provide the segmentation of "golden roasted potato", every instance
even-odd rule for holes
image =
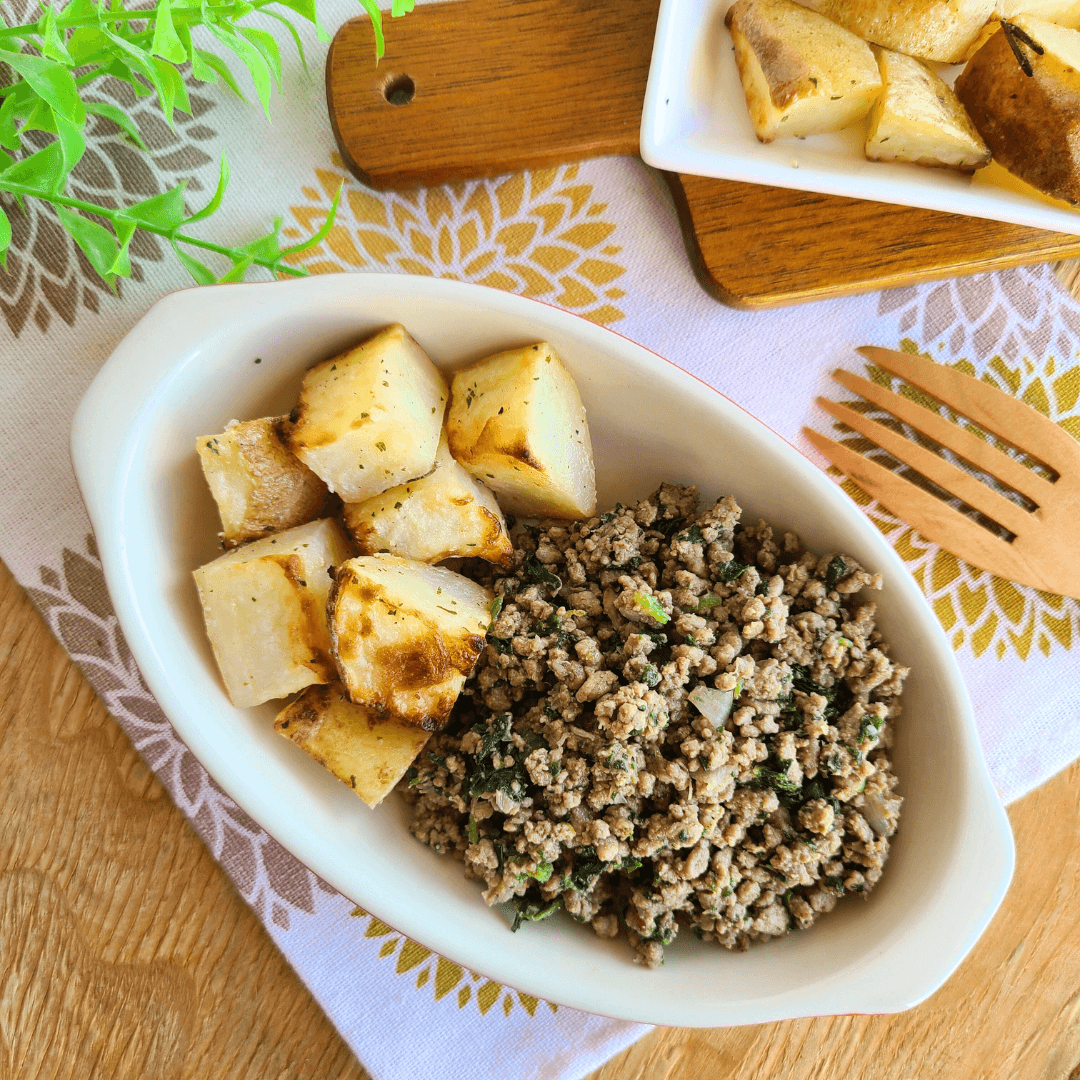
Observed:
[[[449,570],[388,554],[356,557],[336,568],[329,598],[328,611],[332,649],[340,677],[352,702],[374,709],[379,717],[433,730],[446,721],[464,683],[484,647],[493,596],[487,589]]]
[[[1038,190],[992,160],[989,165],[977,172],[972,179],[974,183],[1011,191],[1053,207],[1064,209],[1071,209],[1070,203],[1054,198]]]
[[[1021,16],[1029,16],[1046,20],[1073,29],[1080,28],[1080,0],[998,0],[995,14],[1001,18],[1013,20]]]
[[[970,173],[990,161],[990,153],[953,91],[936,75],[917,59],[887,49],[878,49],[878,57],[884,88],[871,113],[869,130],[865,147],[866,156],[872,160],[913,162],[921,165],[947,167]]]
[[[323,512],[328,492],[325,484],[285,447],[279,433],[282,418],[262,418],[243,422],[231,422],[220,435],[202,436],[196,440],[196,447],[204,474],[218,508],[222,524],[222,541],[226,548],[313,520]]]
[[[753,125],[759,141],[770,142],[779,137],[804,136],[839,129],[866,115],[880,91],[881,81],[877,63],[867,43],[841,27],[790,0],[736,0],[725,17],[734,43],[736,60]]]
[[[433,472],[428,476],[391,489],[361,503],[347,503],[344,508],[345,522],[360,555],[385,552],[433,564],[452,557],[478,557],[507,567],[513,560],[513,545],[509,538],[503,516],[493,493],[477,481],[451,456],[444,431]]]
[[[436,457],[448,393],[445,380],[421,348],[400,325],[393,325],[352,349],[312,367],[304,377],[298,402],[282,430],[287,447],[347,502],[357,502],[430,472]]]
[[[999,23],[998,19],[994,18],[985,24],[978,34],[968,46],[960,62],[966,63],[974,54],[997,30]]]
[[[949,63],[959,62],[995,10],[996,0],[798,0],[805,6],[828,17],[868,41],[925,60]]]
[[[275,718],[275,729],[302,749],[355,792],[370,807],[376,807],[403,776],[430,737],[430,733],[419,728],[379,719],[374,710],[351,703],[339,682],[328,685],[310,686]]]
[[[575,519],[589,516],[595,510],[596,496],[594,463],[586,414],[576,385],[549,343],[540,343],[494,355],[457,372],[453,378],[451,403],[446,423],[450,452],[470,473],[497,493],[500,504],[506,511],[528,515]]]
[[[335,675],[325,608],[330,587],[329,567],[348,559],[353,552],[338,522],[325,518],[236,548],[194,572],[209,640],[230,700],[240,708],[285,696],[314,683],[328,683]]]
[[[1040,191],[1075,205],[1080,203],[1080,32],[1030,17],[1020,17],[1014,24],[1024,36],[1044,50],[1040,53],[1020,39],[1017,44],[1032,74],[1025,73],[1007,38],[1012,24],[1002,24],[994,35],[974,55],[956,81],[956,93],[998,163]]]

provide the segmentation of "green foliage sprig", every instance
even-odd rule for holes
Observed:
[[[312,22],[321,41],[330,38],[317,19],[316,0],[155,0],[152,7],[126,10],[122,0],[71,0],[59,7],[47,2],[36,22],[0,28],[0,61],[13,75],[12,81],[0,87],[0,192],[14,196],[22,209],[26,198],[43,200],[54,207],[59,221],[111,288],[116,278],[131,275],[129,248],[133,235],[140,230],[165,238],[197,284],[241,280],[250,266],[301,277],[307,270],[286,263],[288,256],[321,242],[332,226],[339,199],[336,195],[323,227],[306,242],[282,249],[279,239],[280,217],[268,233],[238,248],[193,237],[187,228],[213,214],[220,207],[231,174],[223,156],[216,192],[202,209],[189,213],[184,203],[187,180],[151,198],[115,209],[67,195],[68,178],[86,151],[85,125],[91,115],[113,121],[139,149],[147,150],[132,119],[114,104],[85,100],[85,89],[107,75],[127,83],[138,97],[155,95],[170,127],[176,110],[191,114],[184,71],[201,83],[221,83],[244,99],[231,69],[221,53],[201,46],[215,43],[244,65],[267,116],[273,84],[281,88],[282,61],[277,41],[265,28],[243,21],[256,14],[275,20],[287,28],[306,71],[303,44],[290,15]],[[379,58],[385,46],[378,0],[358,0],[371,19]],[[0,206],[0,264],[4,265],[13,232],[6,211]],[[228,261],[231,267],[219,275],[187,249],[212,252]],[[392,17],[411,11],[415,0],[393,0]],[[46,144],[27,140],[29,132],[45,132]]]

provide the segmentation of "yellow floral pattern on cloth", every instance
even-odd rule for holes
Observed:
[[[453,993],[460,1011],[473,1003],[481,1015],[499,1014],[495,1007],[499,1003],[502,1014],[508,1017],[518,1005],[533,1018],[541,1004],[556,1014],[558,1006],[523,993],[511,990],[498,983],[470,971],[438,955],[416,942],[399,934],[389,926],[357,907],[350,913],[351,917],[368,919],[368,924],[364,934],[365,938],[385,938],[378,955],[380,959],[396,958],[396,974],[403,975],[415,972],[415,985],[418,990],[429,986],[437,1002]]]
[[[611,240],[618,226],[605,218],[606,203],[595,201],[591,184],[581,180],[576,165],[406,192],[375,192],[365,188],[347,174],[337,153],[330,168],[316,169],[317,185],[301,189],[306,202],[290,207],[295,223],[282,230],[290,244],[316,232],[326,218],[334,193],[345,183],[335,224],[324,243],[293,258],[314,274],[366,270],[394,271],[468,281],[548,301],[606,326],[625,317],[617,303],[627,294],[614,283],[627,272],[615,258],[623,249]]]
[[[956,650],[968,646],[977,658],[988,652],[1000,660],[1011,650],[1024,661],[1035,647],[1048,658],[1056,648],[1070,650],[1080,637],[1080,606],[1075,600],[1013,583],[976,568],[930,542],[878,504],[851,480],[845,480],[842,487],[859,503],[894,546],[925,593]],[[1021,399],[1080,440],[1080,364],[1047,358],[1038,365],[1026,356],[1010,364],[998,354],[977,366],[965,358],[949,365]],[[867,378],[933,410],[1024,462],[1025,456],[881,368],[867,364]],[[937,444],[862,400],[844,402],[930,449],[938,449]],[[838,441],[864,454],[897,464],[871,442],[837,422]],[[902,351],[927,356],[910,338],[900,342]],[[965,463],[946,452],[945,456],[961,467]],[[997,489],[1008,497],[1008,489]]]

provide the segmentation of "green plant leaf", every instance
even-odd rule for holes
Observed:
[[[244,246],[240,249],[250,254],[252,258],[270,262],[276,261],[281,255],[279,239],[279,234],[283,221],[282,217],[276,217],[274,222],[272,231]]]
[[[415,4],[415,0],[392,0],[392,8],[391,13],[392,17],[397,18],[402,16],[414,10]]]
[[[330,40],[330,35],[319,21],[315,0],[275,0],[282,6],[294,11],[308,21],[314,24],[318,40],[324,42]],[[287,22],[280,13],[272,12],[267,8],[263,8],[262,13]]]
[[[62,177],[63,154],[58,142],[53,142],[27,158],[20,160],[0,174],[0,180],[8,187],[16,185],[30,190],[18,194],[30,194],[41,197],[46,197],[55,191],[57,179]]]
[[[105,102],[86,102],[85,107],[88,114],[101,116],[115,123],[141,150],[148,151],[148,148],[143,141],[137,127],[128,115],[115,105]]]
[[[79,20],[93,18],[100,18],[100,12],[95,0],[71,0],[59,10],[60,17],[66,21]]]
[[[7,268],[7,252],[11,242],[12,234],[10,222],[4,210],[0,206],[0,265],[6,272]]]
[[[197,284],[202,285],[214,284],[218,279],[212,270],[204,264],[190,255],[181,248],[176,241],[172,241],[172,246],[175,253],[182,264]]]
[[[241,101],[247,101],[226,63],[216,54],[201,49],[193,49],[192,56],[192,71],[195,78],[207,83],[217,83],[218,76]]]
[[[268,32],[259,28],[247,27],[238,27],[238,32],[255,47],[271,72],[280,93],[282,70],[279,46],[273,36]]]
[[[227,161],[223,153],[221,160],[218,183],[214,194],[208,203],[201,209],[186,219],[186,224],[190,224],[206,218],[215,213],[220,206],[230,179],[230,169]]]
[[[140,77],[140,73],[136,68],[124,61],[117,59],[110,63],[107,69],[107,73],[128,83],[134,91],[137,97],[145,97],[154,95],[154,87],[148,86],[145,77]]]
[[[74,62],[67,49],[63,40],[58,31],[56,13],[54,8],[50,7],[46,10],[42,32],[41,52],[46,57],[68,66],[73,66]]]
[[[109,30],[104,30],[105,37],[114,44],[122,55],[117,57],[117,61],[126,67],[133,76],[137,73],[145,77],[157,93],[161,104],[171,126],[171,97],[166,108],[167,89],[162,85],[160,76],[153,59],[147,51]],[[130,79],[134,88],[138,79]]]
[[[80,127],[85,121],[85,113],[75,81],[70,71],[54,62],[40,56],[0,49],[0,61],[7,64],[26,81],[28,86],[60,115]]]
[[[96,27],[80,27],[75,29],[67,39],[66,46],[75,67],[106,59],[108,54],[107,40],[101,29]]]
[[[184,81],[178,70],[171,63],[154,56],[152,62],[158,75],[159,95],[167,122],[172,126],[174,108],[190,114],[191,110]]]
[[[150,52],[164,60],[183,64],[188,58],[188,50],[177,34],[172,18],[170,0],[158,0],[155,14],[154,31]]]
[[[10,150],[18,150],[21,144],[17,132],[17,117],[18,99],[14,93],[6,96],[0,106],[0,145]]]
[[[56,179],[55,193],[62,191],[68,175],[82,157],[86,147],[86,141],[81,127],[71,123],[53,110],[53,117],[57,134],[57,142],[61,148],[62,158],[60,169],[61,175]]]
[[[130,277],[131,267],[129,253],[130,241],[136,230],[137,226],[135,222],[121,218],[113,223],[119,243],[119,251],[107,271],[111,275]]]
[[[230,283],[243,281],[246,271],[253,263],[256,255],[250,254],[236,262],[232,268],[225,274],[217,279],[218,283]]]
[[[23,122],[16,133],[20,135],[27,131],[38,130],[54,134],[56,133],[56,127],[55,114],[51,107],[39,98],[32,98],[27,112],[23,112]]]
[[[381,59],[385,51],[385,43],[382,24],[382,16],[376,0],[358,0],[369,16],[374,30],[377,59]]]
[[[262,9],[261,13],[278,21],[285,26],[291,35],[305,74],[310,74],[308,68],[306,60],[306,56],[302,41],[298,32],[293,24],[285,17],[279,13],[268,9]],[[280,77],[279,79],[279,89],[280,87]]]
[[[338,188],[333,199],[326,218],[319,230],[309,239],[283,249],[278,255],[281,259],[316,246],[324,240],[333,227],[341,196],[344,189],[344,182]]]
[[[293,11],[308,21],[318,26],[317,4],[314,0],[273,0],[281,6]],[[269,14],[268,9],[264,8],[260,10],[262,14]]]
[[[98,224],[65,207],[57,207],[57,215],[61,223],[85,254],[93,267],[111,288],[115,288],[115,276],[110,269],[114,264],[119,253],[118,245],[115,237],[109,230]]]
[[[270,69],[257,49],[248,41],[233,30],[222,25],[207,23],[206,28],[224,45],[238,56],[248,69],[257,94],[269,119],[269,102],[272,85]]]
[[[136,222],[167,230],[173,230],[184,222],[184,198],[187,181],[185,180],[176,186],[150,198],[124,208],[122,214]]]

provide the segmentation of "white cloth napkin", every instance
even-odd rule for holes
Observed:
[[[340,179],[347,183],[337,227],[322,247],[304,258],[311,272],[393,271],[451,276],[541,297],[645,344],[723,391],[813,457],[801,426],[834,433],[832,421],[812,404],[836,365],[866,370],[853,348],[864,343],[917,349],[944,363],[958,364],[1026,400],[1080,438],[1080,310],[1045,268],[1014,271],[765,313],[736,312],[707,297],[693,276],[663,179],[634,159],[613,159],[405,194],[375,194],[348,178],[334,155],[320,77],[305,78],[295,62],[286,66],[286,96],[273,102],[273,125],[217,87],[198,87],[192,98],[197,116],[180,118],[172,133],[145,99],[135,111],[153,160],[139,159],[114,133],[96,133],[83,166],[83,182],[101,194],[134,201],[192,175],[205,193],[215,180],[217,155],[226,147],[235,180],[214,232],[237,243],[251,239],[279,212],[292,241],[317,229]],[[368,1070],[379,1080],[463,1080],[477,1074],[567,1080],[587,1074],[648,1029],[541,1003],[434,956],[332,891],[276,844],[217,788],[179,740],[143,685],[117,629],[68,459],[68,434],[75,406],[104,359],[155,299],[189,282],[169,256],[149,242],[132,251],[138,277],[111,296],[47,213],[29,203],[29,217],[12,214],[16,238],[0,283],[4,449],[0,467],[0,554]],[[1080,754],[1080,603],[995,579],[935,548],[875,504],[865,509],[897,547],[948,631],[975,706],[984,752],[1004,800],[1018,798]],[[320,6],[331,29],[355,10],[338,0]],[[320,73],[326,47],[307,37],[311,70]]]

